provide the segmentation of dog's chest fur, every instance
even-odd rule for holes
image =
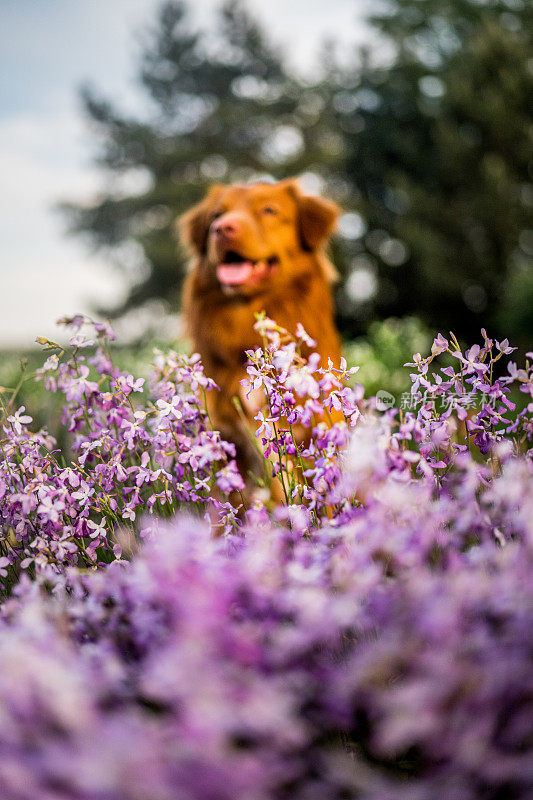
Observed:
[[[206,291],[191,275],[185,310],[189,328],[195,347],[211,370],[231,366],[242,368],[246,359],[245,351],[262,345],[260,337],[253,329],[257,314],[263,311],[289,332],[294,333],[298,322],[302,324],[311,337],[323,343],[328,351],[335,350],[337,337],[331,323],[332,308],[329,288],[319,275],[308,274],[300,277],[280,292],[262,294],[254,298],[225,297],[217,291]]]

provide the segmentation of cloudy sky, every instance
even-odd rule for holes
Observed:
[[[82,82],[89,82],[126,108],[139,107],[142,101],[135,87],[136,56],[142,31],[153,19],[160,0],[0,0],[0,173],[3,179],[0,194],[0,347],[28,345],[37,335],[54,335],[54,321],[63,314],[89,310],[92,303],[119,298],[125,287],[101,257],[91,256],[82,242],[65,237],[63,220],[52,209],[57,200],[89,197],[99,187],[101,179],[90,163],[91,142],[81,114],[76,90]],[[295,69],[311,70],[318,42],[332,36],[346,45],[369,37],[362,20],[368,0],[246,0],[278,41],[286,46]],[[193,0],[195,15],[205,23],[217,0]]]

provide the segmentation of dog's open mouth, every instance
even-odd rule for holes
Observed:
[[[255,285],[265,278],[269,276],[278,263],[278,259],[275,255],[267,259],[253,261],[244,257],[236,251],[230,250],[225,253],[223,262],[218,265],[217,270],[217,277],[220,283],[224,286],[239,286],[249,284]]]

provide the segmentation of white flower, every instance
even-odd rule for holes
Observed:
[[[106,534],[105,522],[105,518],[102,518],[99,524],[96,523],[91,520],[88,520],[87,525],[92,531],[89,535],[92,539],[103,537],[105,538]]]
[[[183,415],[179,406],[182,402],[181,398],[176,395],[171,398],[170,402],[169,402],[161,398],[156,401],[156,404],[160,411],[162,417],[172,416],[177,419],[181,419]]]
[[[22,432],[22,425],[28,424],[32,421],[32,417],[28,415],[24,415],[23,413],[25,410],[25,406],[21,406],[12,416],[8,417],[8,421],[12,423],[13,427],[19,436]]]
[[[296,334],[297,338],[301,340],[310,347],[316,347],[316,343],[307,333],[303,327],[301,323],[298,322],[296,328]]]

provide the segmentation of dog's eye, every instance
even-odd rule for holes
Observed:
[[[210,223],[212,223],[221,216],[222,216],[223,212],[221,211],[219,211],[212,214],[211,213],[210,219]]]
[[[270,215],[276,215],[277,213],[276,209],[271,206],[266,206],[262,208],[262,213]]]

